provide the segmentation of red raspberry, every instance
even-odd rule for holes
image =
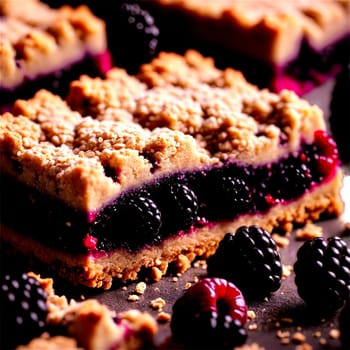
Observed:
[[[205,278],[188,289],[175,303],[173,307],[173,313],[171,323],[171,328],[175,339],[188,344],[195,342],[195,345],[209,345],[213,348],[230,347],[242,345],[248,336],[244,325],[247,320],[247,307],[243,296],[239,289],[232,283],[220,278]]]

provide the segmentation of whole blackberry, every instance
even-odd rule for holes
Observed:
[[[207,203],[207,215],[213,220],[233,218],[242,213],[247,211],[251,203],[251,193],[242,175],[237,170],[237,176],[228,175],[222,169],[217,171],[213,171],[206,176],[204,188],[205,188],[204,198],[204,202]]]
[[[339,237],[333,237],[328,239],[318,238],[306,241],[299,249],[297,253],[297,260],[294,265],[295,281],[299,295],[311,309],[318,313],[322,312],[326,316],[330,315],[343,306],[344,302],[350,296],[350,251],[347,247],[346,243]]]
[[[117,13],[110,26],[113,31],[111,34],[111,39],[109,44],[111,48],[115,64],[125,68],[131,73],[135,73],[141,64],[149,61],[153,58],[157,51],[158,44],[159,30],[155,23],[153,16],[146,10],[142,8],[140,4],[136,2],[128,2],[124,1],[119,5]]]
[[[257,226],[254,225],[250,226],[243,226],[238,229],[235,234],[227,233],[220,243],[215,254],[208,259],[207,270],[209,276],[222,277],[234,283],[242,292],[245,297],[253,299],[259,299],[264,297],[277,290],[281,284],[282,269],[280,256],[275,243],[268,232]]]
[[[269,182],[271,190],[273,196],[277,198],[289,199],[294,198],[304,193],[306,189],[310,188],[312,180],[310,174],[310,170],[300,157],[294,157],[292,156],[282,162],[277,163],[273,166],[272,173],[273,175],[270,177]]]
[[[233,284],[224,279],[216,278],[204,278],[186,290],[184,294],[174,303],[172,317],[170,326],[175,339],[186,344],[199,348],[212,349],[227,348],[231,349],[244,343],[247,337],[247,332],[244,326],[247,320],[247,307],[244,299],[239,289]]]
[[[137,196],[132,194],[125,197],[113,205],[105,208],[93,228],[92,234],[98,239],[97,247],[101,250],[108,249],[113,246],[118,246],[122,245],[126,248],[131,250],[140,248],[148,243],[157,243],[160,239],[159,233],[162,222],[161,214],[157,206],[149,197],[142,195]]]
[[[1,276],[0,296],[1,310],[1,349],[11,349],[20,344],[25,344],[32,338],[40,335],[44,331],[46,323],[46,317],[48,312],[48,308],[46,303],[47,299],[47,293],[35,278],[25,273],[7,273]]]
[[[162,212],[162,233],[166,235],[176,232],[179,230],[185,230],[190,228],[192,224],[196,221],[199,207],[198,200],[196,194],[184,183],[175,181],[170,183],[164,183],[160,186],[158,191],[154,194],[154,200]]]
[[[344,349],[350,349],[350,299],[349,297],[345,305],[341,311],[338,318],[339,322],[340,338]]]

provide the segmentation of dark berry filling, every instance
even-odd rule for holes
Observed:
[[[303,144],[300,150],[276,162],[258,166],[246,165],[228,160],[223,166],[192,171],[174,173],[123,193],[96,213],[84,212],[69,207],[58,200],[43,195],[36,191],[18,183],[3,174],[1,178],[2,185],[0,191],[1,199],[6,205],[0,205],[1,222],[25,234],[29,234],[48,245],[78,253],[89,251],[93,253],[106,252],[121,248],[131,251],[138,250],[147,245],[159,244],[166,237],[191,233],[204,225],[213,224],[221,220],[232,220],[244,214],[264,213],[276,204],[285,204],[299,197],[324,181],[331,178],[339,164],[337,149],[334,142],[325,131],[315,131],[315,142],[311,144]],[[22,172],[22,166],[16,160],[13,164],[13,171]]]

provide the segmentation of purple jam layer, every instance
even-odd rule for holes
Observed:
[[[303,195],[334,176],[336,169],[339,165],[338,153],[334,142],[325,131],[315,131],[315,141],[312,145],[304,143],[299,151],[275,162],[258,166],[246,165],[229,160],[223,166],[192,171],[174,173],[123,193],[96,213],[78,211],[57,200],[40,193],[2,173],[0,194],[3,205],[0,206],[1,222],[24,234],[28,234],[47,245],[74,253],[84,253],[99,254],[122,248],[135,252],[146,245],[156,245],[169,236],[181,234],[188,234],[201,227],[226,219],[233,220],[243,214],[264,213],[277,204],[287,204]],[[16,172],[21,173],[21,164],[15,161],[12,166]]]
[[[110,53],[107,51],[99,55],[86,57],[81,61],[68,66],[57,72],[46,75],[39,76],[34,79],[28,79],[21,85],[12,89],[0,89],[0,114],[10,110],[13,103],[18,99],[28,99],[33,97],[35,91],[42,89],[46,89],[63,97],[67,94],[69,86],[72,80],[76,80],[83,74],[89,72],[89,75],[94,76],[103,76],[112,66]]]

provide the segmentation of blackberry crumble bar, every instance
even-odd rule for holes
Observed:
[[[142,66],[136,76],[130,76],[124,69],[114,68],[108,72],[105,79],[84,76],[73,82],[65,100],[45,90],[38,91],[32,99],[16,101],[12,113],[5,113],[0,118],[1,199],[5,205],[0,205],[2,251],[8,253],[19,253],[31,260],[38,260],[62,277],[76,284],[107,289],[112,286],[113,279],[124,281],[137,279],[146,271],[155,281],[169,270],[184,272],[196,257],[207,258],[215,252],[219,242],[227,232],[235,232],[239,226],[254,224],[261,226],[271,233],[291,231],[293,227],[323,218],[340,215],[344,207],[340,194],[342,173],[335,143],[327,133],[320,109],[286,90],[279,94],[259,89],[246,81],[241,72],[228,68],[220,71],[211,59],[191,50],[182,55],[163,52],[150,63]]]
[[[141,2],[150,9],[155,17],[165,44],[172,50],[175,41],[179,47],[186,45],[191,48],[196,48],[203,53],[213,56],[236,68],[243,71],[247,79],[263,87],[267,86],[276,92],[286,88],[291,89],[299,95],[303,95],[339,72],[341,65],[349,61],[350,27],[350,2],[346,0],[317,1],[309,0],[282,0],[278,1],[270,0],[236,1],[232,0],[156,0]]]
[[[102,20],[94,16],[87,6],[81,6],[74,8],[67,5],[54,9],[38,0],[0,0],[0,111],[11,108],[11,104],[15,99],[32,97],[34,91],[44,87],[62,95],[66,92],[68,84],[72,79],[76,79],[83,73],[101,75],[111,68],[107,46],[105,24]]]

